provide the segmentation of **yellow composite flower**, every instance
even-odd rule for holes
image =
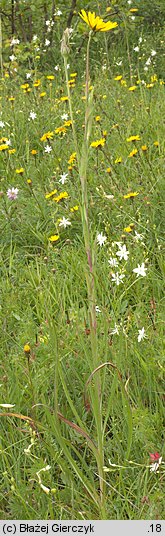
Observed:
[[[31,349],[29,344],[25,344],[23,350],[24,348],[25,355],[26,353],[29,354]]]
[[[65,191],[63,192],[61,192],[58,196],[54,197],[53,196],[53,201],[56,201],[57,203],[63,199],[68,198],[69,196],[69,194]]]
[[[159,146],[159,142],[157,141],[156,141],[152,144],[157,147]]]
[[[71,154],[68,161],[68,164],[72,165],[75,161],[76,159],[76,152],[75,152]]]
[[[128,225],[128,226],[124,228],[124,232],[130,233],[133,229],[134,228],[134,224],[132,224]]]
[[[64,133],[65,134],[67,130],[65,126],[60,126],[62,127],[59,127],[55,129],[55,133],[58,134]]]
[[[99,140],[93,141],[90,145],[90,146],[95,148],[99,148],[104,146],[106,140],[104,139],[106,138],[102,138]]]
[[[128,142],[135,141],[140,141],[141,139],[139,135],[132,135],[134,136],[131,136],[125,140]]]
[[[130,157],[134,157],[138,152],[138,151],[135,147],[130,153],[128,156],[130,159]]]
[[[8,154],[15,154],[16,150],[17,149],[12,148],[14,149],[10,149],[8,150]]]
[[[119,157],[115,159],[115,164],[121,163],[122,161],[122,157]]]
[[[43,135],[40,139],[40,141],[45,141],[49,139],[52,139],[54,135],[54,133],[50,131],[47,132],[43,134]]]
[[[46,76],[47,80],[54,80],[55,76],[53,75],[48,75]]]
[[[68,101],[68,96],[62,96],[60,99],[61,103],[62,102]]]
[[[0,146],[0,151],[4,151],[8,149],[8,145],[7,144],[3,144],[1,145]]]
[[[26,84],[22,84],[20,87],[23,89],[28,89],[29,87],[29,83],[24,83]]]
[[[41,92],[39,95],[42,99],[45,95],[46,97],[46,92],[44,91],[45,92]]]
[[[37,150],[33,149],[32,148],[31,153],[34,157],[37,153]]]
[[[16,169],[15,172],[18,174],[23,174],[24,172],[24,168],[18,168],[20,169]]]
[[[130,91],[135,91],[137,88],[137,86],[131,86],[127,89]]]
[[[127,199],[135,197],[140,194],[138,193],[140,192],[130,192],[122,197],[124,197],[124,199]]]
[[[143,145],[142,147],[141,145],[141,150],[145,152],[145,151],[149,150],[148,149],[147,145]]]
[[[59,239],[59,235],[52,235],[49,237],[49,241],[51,242],[55,242]]]
[[[48,199],[55,195],[57,193],[57,189],[55,189],[49,193],[45,194],[45,198]]]
[[[100,32],[108,31],[117,27],[118,26],[117,22],[110,22],[112,21],[104,22],[103,20],[100,16],[96,16],[95,12],[86,12],[83,8],[79,14],[80,16],[87,25],[95,32],[102,31]]]
[[[36,79],[38,80],[34,81],[33,86],[35,87],[39,87],[41,83],[40,79]]]
[[[122,79],[122,75],[116,75],[118,76],[114,77],[115,82],[116,81],[120,81]]]
[[[129,11],[132,13],[136,13],[138,10],[138,8],[131,8]]]
[[[80,206],[76,205],[70,208],[70,212],[78,211],[79,207]]]

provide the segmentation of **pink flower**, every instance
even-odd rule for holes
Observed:
[[[7,196],[10,200],[14,200],[17,199],[18,193],[19,192],[18,188],[16,188],[12,187],[12,188],[7,190]]]
[[[160,456],[161,457],[159,453],[157,452],[153,453],[154,454],[150,453],[149,452],[150,460],[153,462],[159,460]]]

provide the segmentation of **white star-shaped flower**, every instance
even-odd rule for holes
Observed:
[[[68,218],[63,217],[61,220],[61,223],[60,221],[59,226],[63,226],[65,228],[70,225],[71,225],[71,223]]]
[[[97,241],[101,247],[103,244],[104,244],[107,239],[107,237],[103,235],[102,231],[101,234],[100,232],[97,236]]]
[[[49,153],[48,154],[52,151],[52,147],[48,145],[47,145],[44,147],[45,153]]]
[[[61,174],[59,181],[60,182],[62,183],[60,184],[64,184],[68,177],[68,174],[66,173],[62,173],[64,174]]]
[[[138,267],[134,269],[133,270],[134,273],[137,274],[137,277],[142,276],[142,277],[146,276],[146,272],[147,268],[146,269],[144,263],[142,263],[141,267],[138,263]]]
[[[118,261],[115,257],[111,257],[108,261],[108,264],[112,267],[114,267],[118,266]]]
[[[128,260],[129,250],[128,252],[125,245],[122,246],[120,246],[120,247],[116,254],[120,259],[121,260],[123,259],[127,261]]]
[[[124,282],[123,281],[123,280],[125,276],[124,274],[119,274],[117,271],[115,275],[115,273],[112,273],[112,281],[116,283],[117,286],[121,285],[119,284]]]
[[[16,60],[16,56],[15,58],[14,54],[13,54],[9,56],[9,59],[12,61]]]
[[[145,338],[146,338],[145,330],[144,327],[140,330],[138,330],[138,334],[139,332],[138,337],[138,342],[142,342],[140,341],[143,340]]]
[[[29,116],[28,120],[32,119],[32,120],[36,119],[37,115],[35,112],[31,111],[29,115]]]

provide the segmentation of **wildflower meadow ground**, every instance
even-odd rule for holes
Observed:
[[[30,46],[31,61],[26,47],[17,36],[4,38],[5,56],[1,64],[0,97],[0,159],[1,297],[0,313],[1,345],[0,411],[1,443],[0,516],[5,519],[163,519],[165,511],[164,484],[165,471],[164,424],[164,373],[165,369],[164,312],[164,147],[165,132],[164,81],[159,64],[159,54],[164,54],[162,39],[147,41],[142,32],[131,28],[131,46],[126,32],[126,50],[123,54],[119,44],[108,49],[108,36],[118,36],[122,23],[117,13],[112,16],[107,4],[102,16],[95,1],[91,11],[82,6],[75,14],[75,27],[66,31],[65,19],[62,25],[57,63],[45,62],[50,40],[52,19],[47,20],[45,40],[42,46],[39,37],[34,34]],[[129,2],[126,9],[132,25],[138,14],[137,2]],[[75,57],[77,24],[82,28],[83,46]],[[63,17],[59,2],[57,20]],[[95,48],[101,49],[101,56],[95,56]]]

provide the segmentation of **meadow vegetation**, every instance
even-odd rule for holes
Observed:
[[[0,180],[1,280],[0,329],[1,336],[0,431],[1,478],[0,483],[0,519],[163,519],[165,511],[164,484],[165,471],[164,424],[164,348],[164,155],[165,119],[163,70],[165,53],[163,32],[165,11],[164,2],[133,1],[72,3],[72,10],[62,1],[55,3],[38,1],[16,2],[13,34],[10,2],[2,2],[0,59],[1,63],[0,102]],[[94,12],[107,24],[111,19],[112,29],[101,31],[88,11]],[[40,23],[36,10],[42,10]],[[69,20],[70,31],[65,32]]]

